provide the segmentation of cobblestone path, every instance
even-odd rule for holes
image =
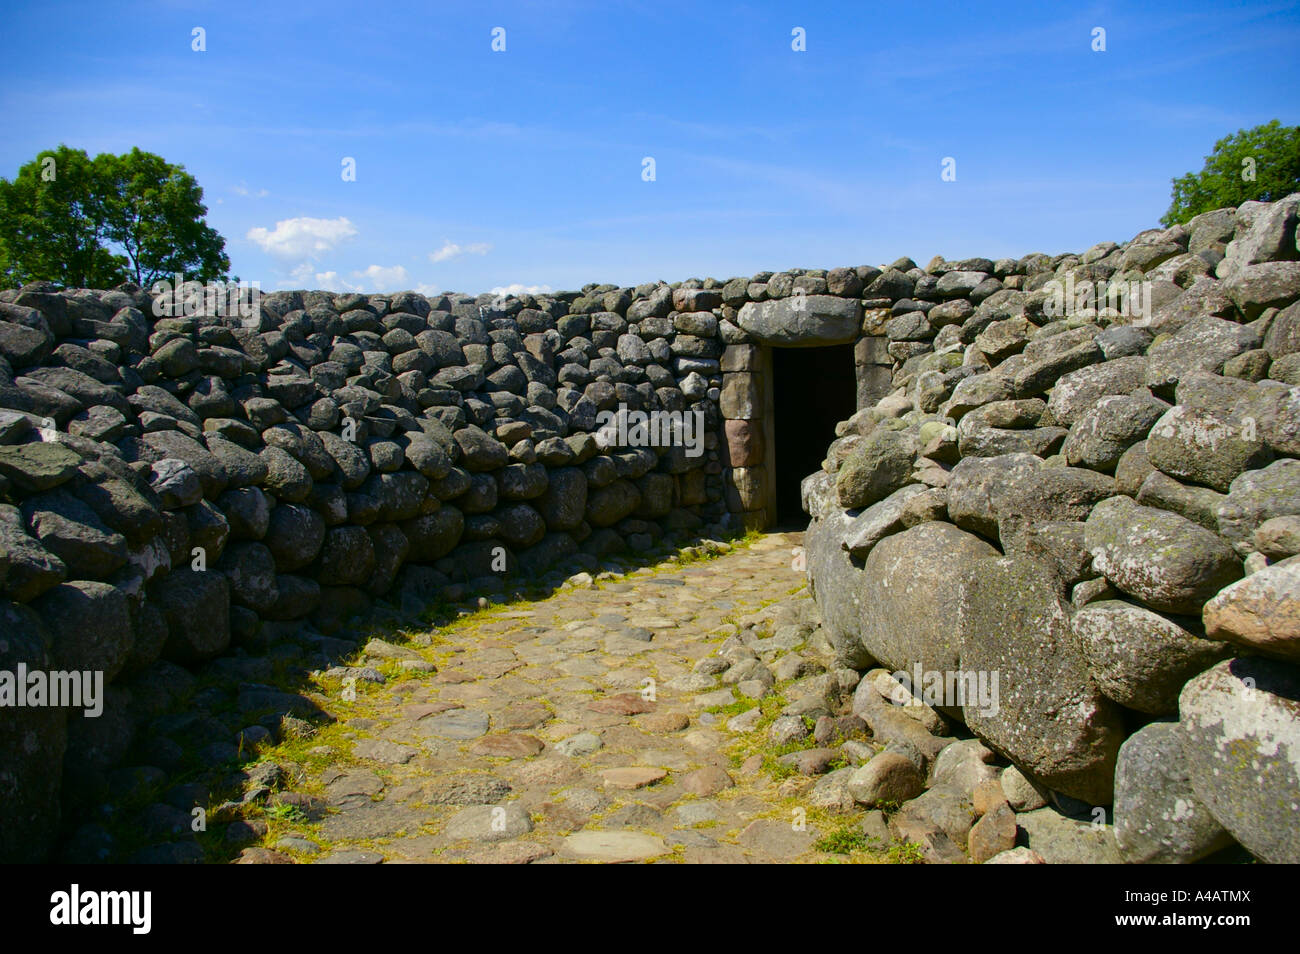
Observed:
[[[284,743],[266,754],[287,773],[268,803],[248,817],[261,841],[240,860],[329,863],[642,861],[716,863],[817,861],[833,857],[813,849],[820,828],[797,798],[813,781],[796,773],[770,772],[753,726],[783,700],[769,684],[724,684],[716,673],[727,667],[716,654],[728,639],[744,641],[768,664],[799,648],[792,676],[820,670],[804,643],[811,631],[803,574],[791,569],[800,534],[770,534],[706,560],[667,563],[597,581],[581,576],[545,600],[487,608],[436,631],[410,634],[405,642],[370,641],[356,667],[323,678],[315,699],[336,721],[304,739]]]

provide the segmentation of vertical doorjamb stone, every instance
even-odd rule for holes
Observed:
[[[872,406],[892,392],[892,371],[893,359],[888,352],[889,339],[885,336],[867,335],[856,341],[854,350],[856,379],[856,406],[858,410]]]
[[[724,423],[724,438],[727,442],[727,467],[725,471],[726,504],[729,511],[739,514],[746,528],[762,528],[768,525],[774,487],[770,478],[774,453],[771,443],[771,362],[769,349],[747,344],[727,346],[722,358],[723,384],[719,405]],[[756,447],[766,448],[758,460]]]
[[[762,523],[755,529],[766,529],[777,523],[775,420],[774,412],[775,404],[775,378],[773,372],[773,348],[763,346],[760,353],[761,365],[767,386],[764,390],[764,399],[761,432],[765,450],[764,466],[767,478],[764,482],[765,493],[763,498]]]

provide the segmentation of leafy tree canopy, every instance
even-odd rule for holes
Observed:
[[[201,282],[225,280],[230,263],[224,252],[224,239],[203,220],[207,212],[201,187],[185,169],[137,148],[121,156],[105,153],[91,159],[84,151],[63,146],[43,152],[21,168],[13,181],[0,179],[0,273],[10,287],[37,280],[49,280],[71,287],[110,287],[128,280],[145,287],[178,271]]]
[[[1300,190],[1300,127],[1287,127],[1274,120],[1266,124],[1232,134],[1219,140],[1199,173],[1190,172],[1172,180],[1173,187],[1170,207],[1160,221],[1167,226],[1186,222],[1198,214],[1220,208],[1237,206],[1248,200],[1273,201]]]

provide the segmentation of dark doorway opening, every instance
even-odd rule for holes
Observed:
[[[775,495],[778,527],[804,527],[809,519],[800,506],[800,484],[802,479],[820,468],[828,446],[835,438],[835,425],[853,414],[856,409],[857,392],[853,344],[811,348],[773,348],[774,409],[773,422],[775,449]]]

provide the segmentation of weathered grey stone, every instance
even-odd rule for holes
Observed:
[[[588,492],[585,520],[594,527],[609,527],[631,514],[640,503],[640,494],[635,485],[630,481],[619,479],[610,484]]]
[[[1106,600],[1088,604],[1074,615],[1073,625],[1089,669],[1099,688],[1110,698],[1131,709],[1154,714],[1170,714],[1177,711],[1178,693],[1187,680],[1230,654],[1227,643],[1199,637],[1174,621],[1142,607],[1118,600]]]
[[[1233,480],[1226,498],[1219,506],[1217,514],[1219,534],[1241,554],[1249,553],[1253,547],[1253,534],[1260,525],[1274,517],[1300,513],[1300,461],[1282,458],[1259,470],[1247,471]]]
[[[1252,428],[1274,453],[1289,457],[1300,456],[1300,387],[1285,387],[1270,381],[1250,390],[1232,409],[1231,419],[1248,433]]]
[[[480,428],[473,425],[469,425],[456,431],[454,436],[461,452],[461,463],[464,468],[472,472],[478,472],[494,470],[505,465],[509,459],[509,453],[507,447]]]
[[[994,506],[993,498],[995,494],[1011,495],[1042,466],[1042,460],[1034,455],[1024,454],[1010,454],[993,457],[977,458],[962,458],[949,474],[947,507],[950,520],[959,527],[995,540],[999,538],[998,514]]]
[[[1257,330],[1238,323],[1207,315],[1188,322],[1166,339],[1153,344],[1147,354],[1146,384],[1153,388],[1164,388],[1174,385],[1185,375],[1198,370],[1219,373],[1226,361],[1248,350],[1259,347],[1261,342]]]
[[[825,631],[839,663],[859,669],[868,667],[873,660],[860,639],[862,615],[858,590],[861,584],[862,570],[854,564],[850,555],[841,545],[850,518],[841,511],[835,510],[813,521],[805,534],[804,545],[810,586],[825,622]]]
[[[1282,259],[1296,259],[1295,237],[1297,214],[1300,199],[1293,195],[1272,203],[1246,202],[1238,210],[1235,234],[1224,250],[1224,257],[1215,270],[1220,278],[1228,279],[1244,267]]]
[[[1114,832],[1116,843],[1126,862],[1133,863],[1193,863],[1232,843],[1230,836],[1196,797],[1190,782],[1179,729],[1176,723],[1155,722],[1144,727],[1129,737],[1120,748],[1116,771],[1114,815]]]
[[[1178,479],[1205,485],[1224,493],[1243,471],[1256,469],[1267,463],[1272,455],[1256,426],[1252,426],[1235,415],[1221,415],[1209,410],[1201,410],[1178,405],[1163,414],[1151,429],[1145,447],[1151,463],[1165,473]]]
[[[300,502],[306,499],[312,488],[312,479],[306,467],[282,448],[275,446],[268,446],[259,452],[267,467],[267,475],[263,485],[265,490],[281,501],[292,502]]]
[[[375,567],[375,553],[373,544],[364,526],[343,526],[332,528],[327,531],[320,554],[320,561],[316,579],[324,586],[361,585],[368,580]]]
[[[1128,395],[1103,397],[1076,419],[1061,449],[1070,464],[1111,473],[1126,450],[1135,443],[1146,438],[1153,426],[1169,408],[1168,404],[1147,393],[1138,392]]]
[[[1036,564],[1022,558],[986,558],[963,563],[958,610],[955,617],[961,672],[1000,675],[994,700],[967,700],[963,708],[966,724],[975,734],[1054,789],[1097,805],[1110,802],[1116,754],[1123,736],[1119,710],[1096,689],[1070,626],[1068,609]]]
[[[52,640],[51,655],[56,668],[68,671],[99,671],[107,683],[121,671],[133,647],[135,639],[127,596],[119,589],[106,583],[87,580],[74,580],[59,585],[48,591],[32,604],[41,615]]]
[[[158,497],[164,510],[178,509],[196,503],[203,498],[203,488],[198,473],[185,462],[177,458],[165,458],[151,464],[150,488]]]
[[[321,441],[335,463],[337,478],[342,487],[349,490],[359,487],[369,475],[371,466],[369,456],[354,442],[346,440],[326,430],[320,434]]]
[[[244,487],[225,491],[216,503],[218,507],[225,515],[229,524],[232,538],[259,540],[266,535],[271,515],[270,501],[257,487]]]
[[[933,788],[905,804],[890,818],[890,828],[900,841],[915,843],[922,846],[922,852],[930,862],[960,863],[966,859],[960,850],[967,846],[970,831],[975,819],[969,800],[954,792],[939,788]]]
[[[1284,308],[1300,298],[1300,261],[1276,261],[1244,266],[1224,282],[1226,292],[1249,321],[1254,319],[1269,307]]]
[[[1096,826],[1090,821],[1081,821],[1066,817],[1052,807],[1017,814],[1017,823],[1027,842],[1027,848],[1040,855],[1045,862],[1051,864],[1122,864],[1123,859],[1116,844],[1113,828],[1109,825]]]
[[[108,577],[123,565],[127,558],[126,538],[106,526],[95,511],[65,489],[58,489],[27,498],[21,508],[29,530],[44,548],[65,564],[71,577],[83,579],[100,579]]]
[[[999,770],[992,764],[998,756],[978,739],[953,741],[946,745],[935,760],[931,775],[931,787],[944,789],[957,793],[969,802],[974,800],[976,790],[984,783],[997,778]]]
[[[81,457],[69,448],[53,443],[34,443],[16,446],[0,446],[0,476],[12,481],[17,488],[28,493],[36,493],[54,488],[70,479],[81,462]]]
[[[0,808],[7,823],[0,827],[0,857],[9,862],[44,862],[59,832],[62,785],[62,765],[67,742],[68,710],[49,706],[6,707],[4,719],[0,719],[0,750],[5,753],[4,767],[0,772]],[[6,600],[0,602],[0,672],[16,673],[20,664],[31,670],[44,671],[50,669],[49,637],[39,616],[29,607]]]
[[[517,803],[509,803],[503,806],[481,805],[466,807],[448,820],[442,832],[442,836],[452,841],[469,840],[487,842],[503,841],[519,837],[532,831],[533,826],[528,812]]]
[[[1245,849],[1268,863],[1283,864],[1300,862],[1300,827],[1291,823],[1300,807],[1300,678],[1292,665],[1248,657],[1224,661],[1189,682],[1181,692],[1179,704],[1182,745],[1192,789],[1200,801]]]
[[[229,477],[219,459],[197,441],[177,431],[160,431],[145,434],[142,440],[163,458],[178,458],[185,461],[199,476],[205,498],[214,499],[228,486]]]
[[[1052,426],[1029,428],[1001,428],[992,426],[973,413],[963,417],[958,425],[958,451],[964,457],[993,457],[1006,454],[1021,453],[1045,457],[1055,452],[1068,435],[1066,429]]]
[[[407,442],[404,453],[407,461],[427,478],[440,479],[446,476],[451,470],[452,460],[443,447],[431,438],[422,434],[409,434],[407,438]]]
[[[960,646],[954,639],[952,623],[962,597],[953,575],[955,569],[995,553],[993,546],[944,522],[924,523],[881,540],[872,550],[856,582],[842,570],[839,575],[818,578],[817,596],[826,625],[851,626],[868,653],[891,670],[909,670],[918,662],[926,671],[951,671],[958,667]],[[847,602],[856,609],[857,621],[852,623]]]
[[[303,568],[312,562],[320,551],[326,534],[326,524],[320,514],[306,506],[286,503],[278,505],[269,515],[264,541],[274,559],[276,570],[282,573],[290,572]]]
[[[1300,514],[1272,518],[1261,524],[1254,532],[1253,540],[1257,550],[1271,560],[1280,560],[1300,553]]]
[[[0,504],[0,572],[0,580],[6,595],[21,603],[28,602],[63,581],[67,575],[67,565],[26,532],[25,521],[17,508],[7,504]]]
[[[184,664],[192,664],[213,658],[226,650],[230,643],[229,587],[225,577],[219,573],[197,571],[184,568],[174,570],[157,583],[152,594],[166,618],[170,635],[163,652],[166,659]]]
[[[1274,317],[1267,330],[1263,345],[1275,362],[1287,356],[1300,352],[1300,301],[1286,307]]]
[[[848,782],[848,790],[857,803],[871,807],[884,803],[900,804],[919,795],[924,787],[924,780],[919,770],[909,759],[895,753],[886,751],[876,755],[864,765],[854,771]]]
[[[1012,809],[1018,812],[1029,811],[1044,807],[1047,803],[1046,799],[1028,778],[1016,766],[1012,765],[1003,770],[999,778],[1000,786]]]
[[[836,491],[839,505],[846,509],[862,508],[882,500],[912,481],[912,469],[916,451],[914,440],[907,434],[891,430],[881,429],[873,432],[856,445],[841,467],[836,479]]]
[[[926,491],[922,485],[914,484],[904,487],[865,510],[853,519],[849,526],[843,545],[855,558],[864,558],[883,537],[903,529],[902,518],[904,507],[911,498]]]
[[[1058,425],[1070,427],[1101,398],[1107,395],[1124,395],[1131,394],[1144,386],[1147,366],[1146,358],[1138,356],[1126,356],[1085,367],[1065,375],[1056,382],[1048,403],[1048,413]]]
[[[244,542],[226,548],[215,568],[225,575],[230,585],[231,598],[236,603],[249,608],[260,614],[266,614],[274,608],[279,598],[276,576],[276,562],[267,546],[258,542]]]
[[[420,735],[465,741],[480,737],[488,731],[491,721],[488,714],[468,709],[455,709],[445,713],[423,719],[418,724],[416,730]]]
[[[735,322],[759,344],[793,347],[811,347],[845,343],[853,340],[858,335],[861,318],[861,307],[856,300],[822,295],[797,295],[779,300],[746,303],[740,309]]]
[[[1184,615],[1198,614],[1206,600],[1242,575],[1241,565],[1235,554],[1220,538],[1183,517],[1137,504],[1125,497],[1113,497],[1097,505],[1085,522],[1086,545],[1094,557],[1094,567],[1118,588],[1157,610]]]
[[[1105,475],[1081,468],[1069,467],[1039,467],[1003,484],[993,484],[990,493],[990,509],[997,522],[997,535],[1005,553],[1022,552],[1028,544],[1028,535],[1041,524],[1084,520],[1098,502],[1115,493],[1115,482]]]
[[[1183,484],[1158,470],[1148,473],[1135,494],[1137,501],[1142,505],[1172,512],[1188,519],[1214,533],[1218,530],[1217,513],[1226,496],[1206,487]]]
[[[854,694],[852,705],[853,714],[866,723],[876,744],[885,743],[886,750],[906,757],[924,772],[951,740],[930,734],[920,720],[913,718],[906,707],[893,704],[885,700],[871,683],[865,680],[860,682]]]

